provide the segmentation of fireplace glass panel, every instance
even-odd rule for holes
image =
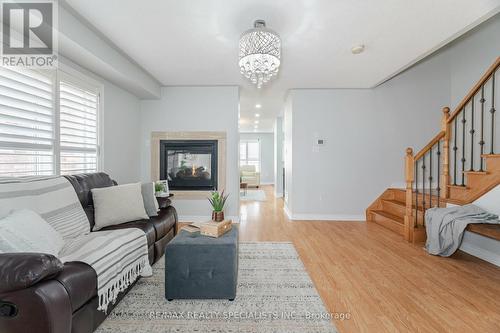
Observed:
[[[194,181],[211,180],[211,154],[201,153],[192,153],[181,150],[168,150],[168,170],[167,170],[169,178],[173,181]]]
[[[169,188],[175,190],[213,190],[217,189],[217,141],[213,140],[162,140],[160,143],[161,148],[160,155],[160,178],[168,180]]]

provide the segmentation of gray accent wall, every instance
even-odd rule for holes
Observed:
[[[393,186],[402,186],[404,181],[403,172],[405,147],[413,147],[417,152],[439,132],[442,106],[454,107],[500,54],[500,16],[497,15],[460,39],[392,79],[373,89],[293,89],[288,92],[285,108],[286,183],[287,187],[285,197],[288,214],[297,219],[364,220],[364,210],[387,188]],[[316,139],[323,139],[326,143],[320,147],[315,146]]]

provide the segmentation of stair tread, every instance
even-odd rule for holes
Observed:
[[[500,240],[500,225],[496,224],[469,224],[466,230],[483,236],[498,240]]]
[[[482,175],[486,175],[489,173],[486,171],[463,171],[464,174],[471,174]]]
[[[395,222],[400,224],[404,224],[404,219],[398,216],[387,212],[382,210],[373,210],[372,212],[379,215],[387,218],[394,221]]]
[[[492,158],[500,158],[500,154],[482,154],[481,157]]]
[[[460,185],[446,185],[451,188],[461,189],[465,190],[470,189],[469,187]]]

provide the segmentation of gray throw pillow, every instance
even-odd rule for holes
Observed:
[[[155,194],[154,183],[150,182],[148,183],[142,183],[141,186],[141,190],[143,198],[144,207],[146,211],[146,212],[149,217],[158,216],[157,200],[155,196]]]

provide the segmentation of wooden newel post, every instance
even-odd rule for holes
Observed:
[[[406,208],[404,222],[404,226],[405,230],[404,234],[405,240],[409,241],[413,241],[414,222],[413,213],[413,192],[414,170],[414,163],[413,148],[406,148],[405,165],[405,171],[406,193]]]
[[[450,184],[449,161],[449,144],[451,137],[451,128],[449,123],[450,111],[450,107],[444,107],[442,111],[443,112],[441,125],[441,129],[445,134],[443,140],[442,167],[441,176],[440,174],[442,187],[441,190],[441,198],[446,199],[449,197],[449,190],[448,185]]]

